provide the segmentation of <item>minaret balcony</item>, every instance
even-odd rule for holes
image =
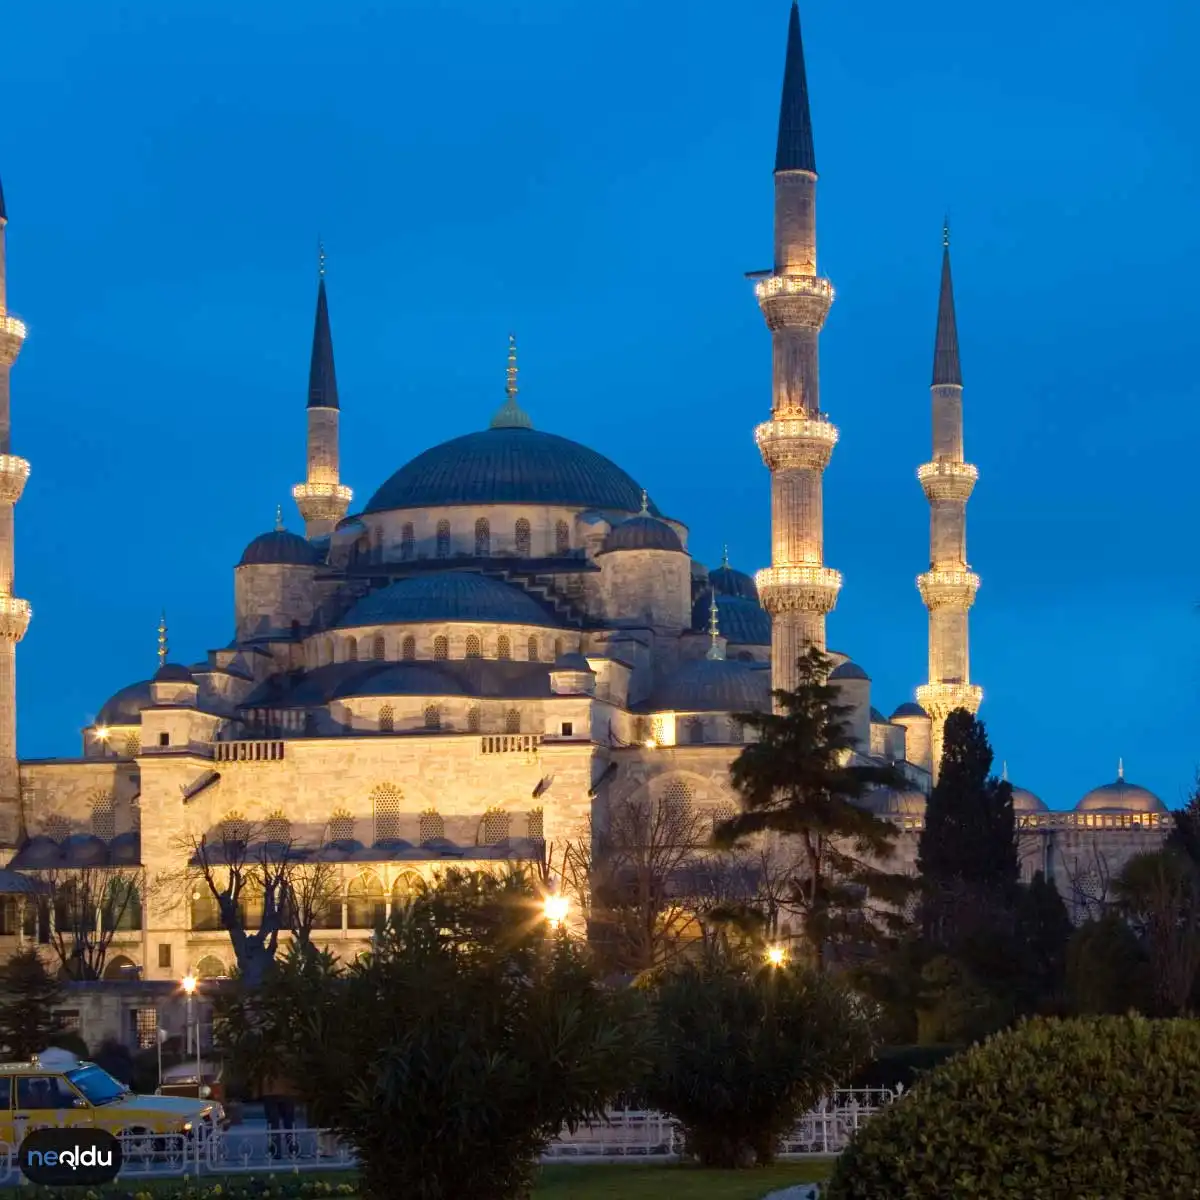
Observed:
[[[841,572],[819,565],[785,565],[766,568],[757,572],[755,579],[762,607],[772,615],[789,612],[805,612],[828,613],[834,609],[842,584]]]
[[[26,327],[23,322],[10,315],[0,312],[0,366],[10,366],[16,361],[26,336]]]
[[[755,431],[755,440],[765,464],[770,471],[807,470],[823,471],[827,466],[839,437],[838,427],[820,417],[813,418],[799,416],[777,418],[759,425]]]
[[[0,502],[15,504],[22,494],[30,473],[30,462],[18,456],[3,454],[0,458]]]
[[[773,332],[781,329],[802,328],[819,330],[823,325],[835,297],[834,288],[828,279],[810,275],[772,274],[755,284],[755,293],[769,329]]]
[[[27,631],[32,615],[32,610],[28,601],[9,596],[0,596],[0,640],[16,643],[21,641]]]
[[[934,721],[943,721],[954,711],[964,709],[973,715],[979,710],[983,697],[982,689],[976,685],[961,683],[930,683],[916,688],[916,701]]]
[[[936,461],[923,464],[918,468],[917,477],[929,501],[953,501],[965,503],[970,497],[978,479],[978,467],[968,463],[945,461]]]
[[[966,610],[973,605],[980,583],[979,576],[969,571],[953,569],[934,569],[917,577],[917,585],[925,606],[931,611],[943,608]]]
[[[292,494],[302,516],[305,521],[336,521],[344,517],[350,505],[353,493],[350,488],[342,484],[306,482],[294,486]]]

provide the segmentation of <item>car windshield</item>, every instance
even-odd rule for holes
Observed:
[[[95,1066],[88,1066],[67,1072],[67,1077],[91,1104],[104,1104],[117,1099],[124,1095],[128,1089],[105,1071]]]

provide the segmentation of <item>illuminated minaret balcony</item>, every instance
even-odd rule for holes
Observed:
[[[836,294],[830,280],[813,275],[795,274],[772,274],[756,282],[755,293],[769,330],[773,332],[785,329],[801,328],[819,331],[823,326]]]
[[[20,642],[25,635],[32,617],[32,610],[28,601],[14,597],[0,595],[0,641],[15,643]]]
[[[926,608],[931,612],[946,608],[968,610],[973,604],[981,582],[979,576],[967,570],[949,569],[934,569],[917,576],[917,585]]]
[[[799,415],[794,417],[782,416],[759,425],[755,431],[755,440],[765,464],[770,471],[805,470],[823,471],[827,466],[839,437],[838,428],[821,416],[813,418]]]
[[[0,454],[0,502],[15,504],[21,497],[30,473],[30,463],[21,457],[9,454]]]
[[[979,686],[965,683],[942,682],[918,686],[916,690],[916,701],[935,723],[942,724],[953,711],[964,709],[973,714],[977,712],[982,704],[983,692]]]
[[[0,366],[13,366],[19,354],[26,336],[26,326],[17,318],[6,313],[0,307]]]
[[[937,461],[924,464],[918,468],[917,476],[929,502],[942,501],[964,503],[969,499],[978,480],[978,468],[972,464],[950,461]]]
[[[305,522],[338,522],[346,515],[353,497],[352,489],[339,483],[306,482],[293,486],[292,495]]]
[[[755,580],[762,608],[773,615],[796,612],[827,614],[835,608],[843,580],[839,571],[817,564],[800,564],[775,566],[756,571]]]

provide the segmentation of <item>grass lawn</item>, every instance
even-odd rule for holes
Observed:
[[[543,1169],[541,1180],[534,1192],[534,1200],[759,1200],[769,1192],[797,1184],[825,1180],[832,1168],[833,1158],[779,1164],[766,1170],[708,1171],[685,1166],[573,1165],[553,1165]]]

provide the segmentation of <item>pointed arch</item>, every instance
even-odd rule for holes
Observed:
[[[401,560],[410,560],[414,557],[415,539],[415,534],[413,522],[407,522],[402,525],[401,532]]]
[[[384,634],[378,634],[373,638],[372,647],[372,659],[379,661],[385,660],[386,655],[386,640]]]
[[[443,519],[438,522],[436,528],[436,557],[440,559],[450,558],[451,549],[451,526],[448,520]]]
[[[526,518],[519,518],[515,524],[514,534],[517,557],[529,557],[531,553],[531,524]]]
[[[449,659],[449,640],[447,636],[438,636],[434,638],[434,652],[433,656],[435,661],[444,661]]]
[[[489,557],[491,552],[490,525],[488,518],[479,518],[475,523],[475,557]]]
[[[347,926],[352,929],[376,929],[383,925],[386,915],[386,903],[382,884],[378,876],[372,871],[367,871],[350,882],[346,896],[346,910]]]
[[[555,533],[555,538],[556,554],[560,556],[566,556],[570,551],[570,528],[568,524],[565,520],[560,520],[556,522]]]
[[[444,818],[433,808],[421,812],[419,819],[419,840],[422,845],[428,845],[432,840],[445,838],[445,825]]]
[[[402,660],[407,661],[415,660],[416,654],[416,637],[410,634],[404,637],[402,643],[401,656]]]
[[[497,660],[508,660],[512,659],[511,642],[509,635],[502,634],[497,637]]]
[[[465,644],[465,657],[469,659],[476,659],[482,657],[482,644],[479,635],[473,633],[466,636]]]

